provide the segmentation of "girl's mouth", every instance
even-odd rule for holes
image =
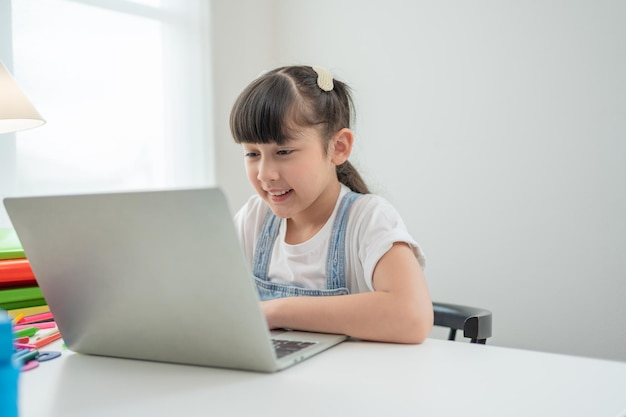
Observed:
[[[288,198],[293,190],[292,189],[288,189],[288,190],[273,192],[267,192],[269,196],[270,199],[274,202],[279,202],[283,201]]]

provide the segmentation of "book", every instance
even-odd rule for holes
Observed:
[[[37,286],[5,289],[0,289],[0,309],[10,310],[29,307],[46,305],[47,304],[43,296],[41,289]]]
[[[50,311],[49,305],[43,305],[39,306],[30,307],[22,308],[18,308],[6,311],[12,319],[16,317],[20,314],[22,314],[26,317],[37,314],[45,313]]]
[[[21,259],[10,259],[0,260],[0,287],[35,286],[37,285],[36,279],[29,262],[26,258]]]
[[[13,259],[26,258],[20,241],[14,229],[10,228],[0,228],[0,260],[5,259]]]

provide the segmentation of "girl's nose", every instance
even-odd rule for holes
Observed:
[[[279,178],[279,174],[276,165],[271,160],[265,159],[261,161],[258,167],[257,179],[262,182],[268,183],[274,181],[275,181]]]

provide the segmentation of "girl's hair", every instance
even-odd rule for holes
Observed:
[[[280,146],[293,136],[291,132],[298,127],[314,127],[318,129],[323,139],[324,151],[328,150],[328,143],[336,132],[343,128],[350,128],[353,111],[353,103],[349,86],[334,78],[332,90],[328,91],[322,90],[317,82],[318,74],[309,66],[289,66],[275,69],[262,75],[248,85],[236,100],[230,115],[230,127],[235,143],[276,143]],[[366,194],[370,191],[358,172],[348,160],[335,168],[339,181],[355,192]]]

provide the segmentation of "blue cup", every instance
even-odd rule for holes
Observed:
[[[18,417],[18,387],[19,367],[17,361],[13,359],[14,348],[13,345],[13,331],[12,322],[6,311],[0,309],[0,416],[5,417]]]

